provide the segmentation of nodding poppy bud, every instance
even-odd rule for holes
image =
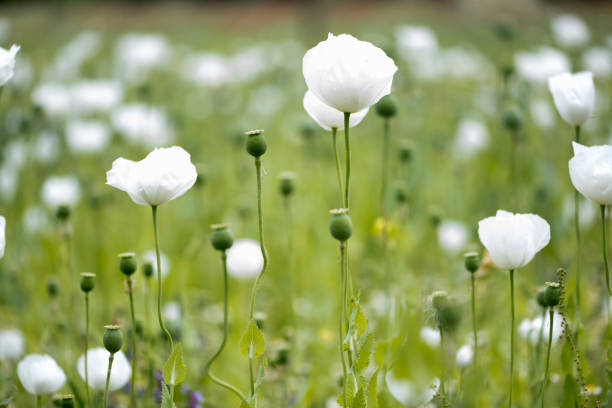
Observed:
[[[393,117],[397,114],[398,104],[397,98],[392,94],[388,94],[380,99],[375,106],[375,110],[378,115],[382,117],[387,119]]]
[[[287,171],[289,172],[284,172],[280,174],[279,179],[279,190],[282,195],[286,197],[291,196],[295,189],[295,173]]]
[[[114,354],[122,348],[123,342],[123,336],[120,330],[120,326],[114,325],[108,325],[104,326],[105,330],[103,336],[103,342],[104,346],[109,353]]]
[[[266,141],[263,135],[264,130],[254,130],[252,131],[246,132],[247,137],[246,148],[247,152],[253,157],[258,158],[264,154],[267,150],[267,146]]]
[[[130,253],[123,253],[118,255],[120,259],[120,271],[125,275],[129,277],[137,270],[137,263],[135,253],[128,252]]]
[[[464,262],[466,270],[467,270],[471,273],[473,273],[477,271],[480,265],[480,261],[479,254],[475,252],[469,252],[464,254]]]
[[[147,261],[143,263],[142,268],[143,273],[146,278],[149,278],[153,276],[154,272],[154,268],[152,263],[148,261]]]
[[[61,221],[65,221],[69,219],[71,211],[69,206],[67,205],[61,205],[57,208],[56,215],[57,219]]]
[[[330,232],[333,237],[339,241],[343,242],[349,239],[352,235],[353,230],[352,221],[348,213],[348,209],[336,209],[330,211],[332,215],[329,226]]]
[[[544,295],[546,303],[549,307],[553,307],[557,306],[560,302],[561,293],[560,288],[560,283],[545,282],[545,290]]]
[[[217,224],[211,226],[212,231],[210,236],[210,240],[212,245],[214,249],[221,251],[225,251],[230,248],[233,244],[234,237],[232,232],[227,224]]]
[[[87,293],[93,290],[95,286],[95,278],[96,274],[94,273],[81,273],[81,277],[80,286],[81,290],[85,293]]]
[[[49,297],[53,298],[57,296],[59,291],[59,286],[58,281],[54,278],[50,278],[47,282],[46,287]]]

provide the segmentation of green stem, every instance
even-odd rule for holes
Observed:
[[[218,357],[221,354],[225,347],[229,331],[228,316],[228,293],[229,289],[228,284],[228,277],[226,261],[227,261],[227,255],[225,251],[222,254],[223,275],[224,289],[224,299],[223,332],[222,341],[218,349],[208,361],[205,366],[205,373],[209,378],[212,381],[218,385],[232,392],[240,398],[243,402],[248,404],[246,397],[234,386],[219,379],[211,373],[210,368],[212,364]]]
[[[136,330],[136,323],[134,307],[133,294],[133,283],[130,277],[127,278],[128,291],[130,306],[130,312],[132,323],[132,331],[131,335],[132,343],[132,375],[131,382],[130,403],[130,407],[133,408],[135,407],[135,396],[136,382],[137,360],[137,353]]]
[[[105,386],[104,397],[103,408],[106,408],[108,405],[109,383],[110,382],[111,370],[114,358],[114,354],[112,352],[109,357],[108,367]]]
[[[345,363],[343,340],[344,342],[344,326],[346,319],[346,297],[347,277],[344,269],[345,265],[344,260],[346,241],[340,243],[340,265],[341,287],[341,303],[339,321],[339,350],[341,359],[343,374],[342,384],[343,392],[342,397],[343,401],[346,401],[347,395],[347,381],[348,379],[346,361]],[[346,406],[346,402],[342,405]]]
[[[43,407],[42,406],[42,400],[40,395],[36,395],[35,398],[36,407],[39,408]]]
[[[381,181],[380,204],[380,208],[381,214],[384,220],[386,220],[387,211],[386,204],[386,199],[388,179],[388,163],[390,139],[390,127],[389,120],[385,119],[384,123],[383,138],[383,145],[381,163],[382,168],[381,171]]]
[[[350,144],[349,135],[349,125],[350,113],[344,113],[344,126],[346,163],[346,174],[345,181],[346,179],[345,190],[344,207],[349,209],[349,196],[350,186],[351,164]]]
[[[512,408],[513,377],[514,369],[514,349],[515,337],[514,333],[515,319],[515,313],[514,290],[514,270],[509,270],[510,280],[510,286],[511,308],[511,341],[510,364],[510,373],[509,396],[509,407]]]
[[[158,230],[157,221],[157,206],[153,205],[152,208],[153,225],[154,231],[155,243],[156,257],[158,285],[157,302],[157,311],[159,324],[161,329],[167,337],[170,344],[171,352],[174,348],[172,337],[170,333],[165,326],[162,317],[161,309],[162,297],[162,275],[160,255],[159,244]]]
[[[477,330],[476,315],[475,292],[475,278],[474,273],[471,273],[471,310],[472,314],[473,332],[473,339],[474,359],[473,357],[474,362],[474,366],[477,366],[477,355],[478,347]]]
[[[439,326],[440,338],[440,349],[442,361],[442,366],[440,382],[440,392],[443,398],[445,397],[445,382],[446,360],[445,352],[444,331],[442,327],[443,326]]]
[[[340,162],[337,147],[337,128],[333,127],[332,130],[332,139],[334,156],[338,183],[339,189],[341,207],[344,208],[346,205],[344,201],[342,176],[340,166]]]
[[[89,385],[88,376],[88,360],[89,338],[89,296],[88,292],[85,292],[85,318],[86,322],[85,345],[85,356],[84,363],[85,373],[86,391],[87,407],[91,407],[91,402]]]
[[[578,190],[574,190],[574,219],[575,225],[576,245],[576,290],[575,294],[576,298],[576,311],[577,321],[580,321],[580,307],[581,303],[580,288],[580,278],[581,244],[581,238],[579,218],[579,207],[580,209],[579,200],[579,194]],[[576,143],[580,143],[580,126],[575,126],[575,139]]]
[[[258,218],[259,237],[260,247],[264,261],[263,266],[254,283],[251,294],[250,305],[249,321],[252,321],[254,317],[256,295],[259,283],[267,268],[268,264],[268,254],[265,246],[263,224],[262,195],[262,176],[261,161],[259,157],[255,157],[256,176],[257,180],[257,196]],[[251,392],[251,396],[253,396],[254,392],[253,357],[249,357],[250,386]]]
[[[601,216],[602,228],[603,246],[602,248],[606,280],[606,284],[609,296],[612,296],[612,291],[610,285],[609,270],[607,256],[607,236],[606,227],[605,212],[606,206],[601,204]]]
[[[547,352],[545,369],[545,373],[542,388],[542,392],[541,407],[544,408],[545,393],[549,374],[550,355],[553,333],[553,329],[554,309],[550,307],[549,314],[549,334]],[[544,325],[544,320],[542,325]]]
[[[387,193],[388,166],[390,131],[389,120],[385,118],[383,130],[383,144],[381,162],[381,180],[380,203],[380,210],[383,223],[381,238],[382,265],[384,280],[384,284],[386,295],[386,338],[391,339],[392,313],[391,306],[391,281],[390,270],[388,262],[388,227],[386,199]],[[390,357],[390,347],[386,347],[383,368],[383,375],[386,375]]]

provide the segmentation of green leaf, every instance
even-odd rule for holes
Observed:
[[[365,389],[364,387],[360,387],[354,397],[351,404],[351,408],[366,408],[366,396]]]
[[[573,408],[578,406],[578,392],[579,392],[577,384],[574,379],[571,375],[567,374],[564,382],[562,396],[562,403],[560,408]]]
[[[240,342],[240,347],[241,353],[245,356],[249,358],[255,358],[263,354],[265,350],[266,343],[263,334],[259,328],[253,318],[249,323],[246,329],[242,335]]]
[[[347,377],[346,390],[346,404],[345,401],[345,396],[341,394],[337,400],[338,404],[342,407],[348,408],[351,407],[352,400],[356,390],[356,382],[353,374],[349,373]],[[344,387],[341,387],[341,393],[344,393]]]
[[[162,389],[162,395],[161,408],[176,408],[176,406],[172,400],[171,401],[170,394],[168,388],[166,384],[162,383],[161,385]]]
[[[359,349],[357,358],[354,363],[355,369],[359,372],[365,370],[368,366],[370,362],[370,358],[372,351],[374,343],[373,333],[369,332],[365,338]]]
[[[247,403],[243,401],[242,400],[240,407],[241,408],[252,408],[251,405],[252,404]]]
[[[185,378],[186,372],[186,368],[183,359],[182,343],[178,343],[173,350],[170,356],[165,364],[163,368],[163,378],[166,384],[174,386],[182,382]]]
[[[367,390],[367,408],[378,408],[377,388],[378,382],[379,369],[377,369],[372,375],[369,382]]]

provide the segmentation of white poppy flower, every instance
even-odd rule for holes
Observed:
[[[241,239],[236,241],[227,252],[227,265],[228,273],[233,277],[239,279],[250,279],[256,277],[260,272],[262,270],[264,261],[259,242],[250,239]]]
[[[2,329],[0,332],[0,360],[17,360],[23,353],[25,348],[23,335],[21,331],[16,329]]]
[[[339,131],[344,130],[344,113],[326,104],[314,95],[311,91],[307,91],[304,96],[303,101],[303,106],[312,119],[324,129],[328,131],[335,127]],[[366,108],[349,116],[349,126],[353,127],[359,124],[364,118],[368,112],[369,108]]]
[[[104,390],[105,388],[110,353],[105,349],[101,347],[97,348],[92,348],[87,351],[87,374],[89,386],[95,390]],[[122,351],[117,351],[114,356],[109,383],[109,391],[115,391],[125,386],[130,379],[131,373],[131,369],[130,364],[125,355]],[[85,353],[78,358],[76,366],[80,377],[85,381]]]
[[[460,347],[456,354],[456,359],[455,357],[456,364],[460,369],[464,369],[469,366],[472,362],[474,354],[474,351],[471,345],[465,345]]]
[[[469,118],[465,118],[460,121],[455,134],[454,151],[461,159],[468,159],[487,147],[489,143],[489,132],[486,126],[483,122]]]
[[[52,357],[48,355],[34,354],[30,354],[18,363],[17,372],[19,379],[26,391],[33,395],[52,394],[58,391],[64,384],[66,380],[65,373]]]
[[[48,207],[55,209],[62,205],[74,206],[78,203],[80,196],[80,186],[76,177],[71,175],[66,176],[50,176],[43,184],[41,192],[42,200]]]
[[[440,334],[439,330],[431,327],[426,326],[421,328],[419,335],[421,340],[431,348],[435,348],[439,346],[441,338],[440,339]]]
[[[569,171],[571,180],[575,188],[586,197],[595,202],[601,205],[608,205],[612,204],[612,146],[608,145],[594,146],[589,147],[573,142],[574,155],[569,162]]]
[[[106,147],[110,139],[110,132],[107,125],[103,122],[92,120],[72,120],[66,124],[66,140],[70,150],[76,153],[93,153],[98,152]]]
[[[590,32],[586,22],[577,16],[575,15],[565,14],[554,17],[551,22],[552,31],[556,42],[563,47],[573,48],[585,45],[590,39]]]
[[[4,48],[0,47],[0,86],[4,85],[12,78],[14,74],[15,62],[15,58],[17,54],[21,47],[13,44],[9,50],[5,50]]]
[[[525,80],[530,82],[535,85],[541,85],[546,83],[549,77],[558,74],[569,71],[571,67],[570,59],[562,52],[553,48],[547,47],[541,47],[536,50],[528,52],[517,52],[514,57],[514,63],[518,76]]]
[[[143,253],[142,258],[151,264],[153,268],[153,276],[157,278],[157,264],[156,253],[155,249],[150,249]],[[169,258],[164,252],[160,251],[160,262],[162,270],[161,274],[162,280],[170,273],[171,267],[171,263]]]
[[[449,254],[456,254],[464,248],[467,242],[468,236],[468,232],[466,226],[461,222],[449,220],[446,220],[441,222],[437,229],[438,241],[440,248]]]
[[[587,49],[582,56],[582,65],[587,71],[591,71],[597,77],[609,77],[612,73],[612,50],[606,47],[599,46]]]
[[[116,106],[121,100],[123,96],[123,88],[119,82],[112,80],[88,80],[75,83],[70,89],[71,103],[74,110],[81,113],[107,113]]]
[[[554,102],[557,109],[562,118],[569,124],[575,126],[583,125],[592,115],[595,104],[595,91],[592,73],[588,71],[571,74],[566,72],[549,78],[549,89],[553,97]]]
[[[114,111],[111,117],[111,122],[115,130],[128,140],[135,143],[140,143],[146,146],[152,147],[170,144],[174,137],[174,132],[165,112],[162,108],[151,107],[141,104],[128,104],[120,107]]]

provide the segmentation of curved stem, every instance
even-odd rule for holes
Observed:
[[[130,312],[132,323],[132,331],[131,335],[132,343],[132,376],[131,380],[130,403],[130,407],[133,408],[135,407],[135,396],[136,382],[137,360],[137,353],[136,330],[136,323],[134,307],[133,294],[133,282],[129,276],[127,280],[129,300],[130,302]]]
[[[170,344],[171,352],[174,348],[172,337],[170,333],[165,326],[163,321],[161,312],[162,294],[162,275],[160,255],[159,244],[158,230],[157,221],[157,206],[152,206],[152,211],[153,223],[155,242],[156,258],[157,270],[158,290],[157,297],[157,311],[159,324],[161,329],[167,337]]]
[[[260,247],[264,261],[262,268],[255,281],[252,289],[250,303],[249,321],[253,321],[255,306],[255,301],[259,283],[267,268],[268,264],[268,254],[265,246],[263,224],[262,195],[262,176],[261,161],[259,157],[255,157],[255,161],[257,184],[257,196],[258,218],[259,235]],[[253,361],[253,357],[249,357],[250,386],[251,392],[251,396],[253,396],[255,387],[254,386]]]
[[[343,344],[344,338],[344,326],[346,319],[346,297],[347,277],[344,269],[345,265],[344,260],[346,241],[340,243],[340,260],[341,294],[341,303],[339,321],[339,349],[341,360],[343,373],[342,386],[343,389],[342,400],[346,401],[347,393],[347,388],[346,390],[348,376],[347,375],[347,368],[344,355],[344,348]],[[344,401],[343,405],[346,406]]]
[[[86,322],[85,345],[85,352],[84,357],[85,355],[84,363],[85,373],[86,391],[87,407],[91,407],[91,402],[89,385],[88,376],[88,366],[89,332],[89,296],[88,292],[85,292],[85,318]]]
[[[474,362],[474,366],[477,366],[477,354],[478,348],[477,329],[476,316],[475,293],[475,278],[474,273],[471,273],[471,306],[473,329],[473,341],[474,359],[473,357]]]
[[[344,207],[349,209],[349,197],[350,185],[351,163],[350,147],[349,132],[349,125],[350,113],[344,113],[344,126],[346,163],[346,173]]]
[[[236,387],[217,378],[210,372],[210,368],[213,363],[223,351],[227,340],[229,330],[228,317],[228,293],[229,289],[228,284],[228,277],[226,261],[227,261],[227,254],[224,250],[222,254],[223,275],[224,289],[224,299],[223,332],[222,341],[218,349],[208,361],[205,366],[205,375],[207,375],[211,381],[237,395],[243,402],[248,403],[244,396]]]
[[[343,209],[346,205],[344,201],[343,184],[339,158],[337,147],[337,128],[333,127],[332,130],[332,140],[334,156],[338,183],[339,188],[340,200],[340,204]]]
[[[580,278],[581,244],[581,238],[579,218],[579,207],[580,209],[579,198],[580,195],[577,189],[574,194],[574,220],[575,224],[576,246],[576,290],[575,294],[576,298],[576,312],[577,320],[580,321],[580,306],[581,302],[580,291]],[[575,126],[575,140],[578,144],[580,141],[580,126]]]
[[[554,309],[550,307],[549,314],[549,334],[547,352],[545,370],[545,374],[542,387],[542,392],[541,407],[544,408],[545,394],[549,373],[550,356],[551,348],[553,333],[554,313]]]
[[[105,387],[104,395],[103,408],[106,408],[108,405],[109,381],[110,382],[111,371],[114,358],[114,354],[110,354],[109,359],[107,373]]]
[[[612,296],[612,291],[610,285],[609,270],[607,256],[607,236],[606,227],[605,212],[606,206],[601,204],[601,215],[602,229],[603,245],[602,250],[605,270],[606,284],[609,296]]]
[[[510,373],[509,396],[509,407],[512,407],[513,376],[514,370],[514,345],[515,341],[514,337],[515,315],[514,292],[514,270],[509,270],[510,280],[510,286],[511,308],[511,349],[510,356],[511,360],[510,365]]]

